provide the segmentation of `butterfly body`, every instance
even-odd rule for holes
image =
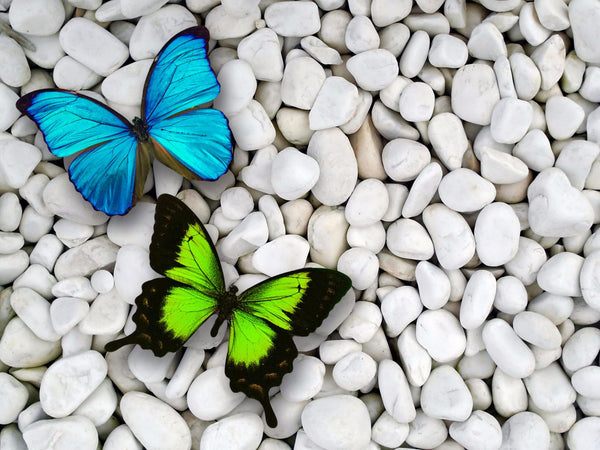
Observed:
[[[141,197],[150,166],[151,155],[162,163],[189,179],[215,180],[226,171],[232,159],[232,137],[227,120],[220,111],[200,108],[219,94],[220,87],[207,59],[209,33],[204,27],[193,27],[179,33],[166,43],[155,59],[146,78],[140,116],[131,123],[120,114],[97,100],[75,92],[59,89],[43,89],[26,94],[17,101],[17,108],[36,122],[51,153],[59,157],[77,155],[69,168],[69,175],[77,190],[97,209],[111,215],[125,214]]]
[[[292,336],[307,336],[319,326],[335,305],[351,287],[351,280],[342,273],[327,269],[302,269],[285,273],[265,280],[240,293],[235,285],[226,288],[222,270],[214,247],[205,228],[188,207],[175,197],[165,194],[160,196],[157,203],[154,231],[150,248],[150,266],[165,278],[152,279],[143,284],[141,294],[136,299],[137,309],[133,316],[137,329],[130,335],[109,343],[104,347],[111,352],[124,345],[137,344],[159,356],[176,351],[183,346],[200,325],[214,315],[216,319],[211,329],[211,335],[215,337],[223,322],[229,323],[229,340],[225,371],[233,391],[243,393],[262,402],[268,426],[275,427],[277,421],[269,400],[269,389],[281,385],[282,377],[291,371],[298,352]]]

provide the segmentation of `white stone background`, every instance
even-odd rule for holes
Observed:
[[[600,0],[326,0],[304,1],[248,0],[0,0],[0,183],[0,449],[246,449],[528,449],[600,449],[600,329],[600,192]],[[143,281],[156,277],[147,261],[157,195],[175,193],[196,212],[216,240],[227,280],[245,288],[267,277],[308,264],[340,269],[351,277],[354,286],[315,334],[295,340],[302,354],[271,400],[280,422],[275,429],[265,425],[259,403],[230,391],[223,369],[227,346],[224,332],[212,340],[203,326],[181,351],[161,358],[131,346],[106,355],[103,344],[134,328],[129,311]],[[130,119],[139,114],[144,79],[154,56],[172,34],[200,23],[212,33],[210,60],[223,89],[213,106],[226,113],[236,142],[232,167],[218,182],[188,182],[156,161],[147,183],[147,195],[125,217],[109,217],[96,211],[75,191],[64,171],[73,158],[62,160],[49,153],[36,126],[13,106],[20,95],[49,86],[82,91],[104,101]]]

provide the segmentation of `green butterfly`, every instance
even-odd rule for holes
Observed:
[[[113,351],[127,344],[137,344],[159,356],[178,350],[204,321],[216,313],[217,317],[210,334],[215,337],[223,321],[229,321],[230,331],[225,371],[234,392],[242,392],[262,403],[268,426],[275,428],[277,421],[269,399],[269,388],[280,385],[284,375],[292,370],[292,364],[298,353],[292,335],[306,336],[317,328],[327,316],[333,307],[351,287],[351,279],[336,270],[310,268],[293,271],[270,278],[237,295],[237,286],[226,289],[222,269],[214,246],[204,226],[184,203],[171,195],[163,194],[157,200],[154,231],[150,248],[150,266],[165,277],[143,283],[141,294],[136,299],[137,309],[133,316],[137,329],[130,335],[106,344],[106,351]]]

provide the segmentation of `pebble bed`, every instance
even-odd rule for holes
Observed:
[[[0,135],[0,446],[3,450],[190,449],[332,450],[403,449],[600,449],[600,230],[600,0],[325,0],[303,1],[251,0],[0,0]],[[206,224],[219,252],[227,282],[244,289],[268,276],[310,265],[336,268],[352,278],[353,287],[314,334],[294,340],[302,353],[271,400],[279,422],[276,428],[266,426],[259,403],[231,390],[223,370],[227,347],[224,329],[213,339],[209,333],[212,321],[199,329],[181,351],[159,358],[136,346],[105,354],[104,344],[134,329],[131,307],[144,281],[157,277],[148,264],[156,197],[164,192],[179,196]],[[130,119],[139,114],[144,79],[155,54],[174,33],[201,23],[211,31],[210,60],[223,90],[213,104],[227,116],[236,143],[232,168],[216,182],[188,181],[156,161],[146,185],[147,195],[125,216],[109,217],[93,209],[75,190],[65,171],[73,158],[59,159],[50,154],[37,127],[14,107],[20,95],[48,86],[81,91],[110,105]]]

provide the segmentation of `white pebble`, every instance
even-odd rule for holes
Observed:
[[[555,158],[552,152],[549,139],[543,131],[538,129],[532,129],[513,147],[512,154],[520,159],[531,169],[536,171],[540,171],[554,165]]]
[[[518,218],[511,207],[505,203],[495,202],[484,207],[478,215],[474,230],[474,234],[477,254],[482,263],[489,266],[500,266],[511,260],[517,254],[519,243],[520,227]]]
[[[443,363],[451,361],[459,357],[464,353],[466,345],[466,339],[465,334],[457,318],[451,313],[443,308],[436,310],[427,310],[420,314],[416,323],[416,338],[420,345],[424,347],[433,359],[438,362]]]
[[[0,361],[11,367],[36,367],[47,363],[55,359],[61,353],[61,345],[60,341],[56,341],[50,342],[39,339],[27,326],[20,318],[14,317],[6,326],[0,340]]]
[[[40,388],[40,401],[44,410],[49,416],[57,418],[65,417],[74,411],[100,384],[104,379],[107,373],[106,360],[97,352],[92,350],[75,355],[62,358],[51,365],[45,373]]]
[[[229,379],[225,376],[224,367],[218,367],[210,368],[198,375],[191,385],[188,391],[187,396],[188,407],[193,414],[200,419],[205,421],[214,420],[222,417],[242,402],[245,397],[243,393],[238,392],[236,393],[232,392],[229,386]]]
[[[20,45],[13,39],[6,35],[2,35],[0,38],[0,80],[10,86],[18,87],[22,86],[28,82],[31,76],[31,72],[24,52]]]
[[[466,421],[460,423],[456,422],[452,423],[449,428],[450,436],[458,443],[462,445],[466,448],[478,448],[482,450],[494,450],[500,448],[502,443],[502,430],[496,418],[484,411],[475,410]]]
[[[457,69],[463,66],[467,62],[468,56],[468,50],[466,44],[460,39],[454,36],[447,34],[438,34],[433,37],[430,48],[428,58],[429,62],[435,67],[444,68],[452,68]]]
[[[185,7],[178,5],[166,5],[157,11],[141,17],[137,23],[129,41],[129,49],[131,56],[134,60],[149,59],[153,59],[158,53],[163,46],[171,37],[189,27],[197,25],[197,21],[194,15]],[[210,31],[212,38],[217,38],[207,19],[205,24]],[[96,19],[102,21],[97,10],[96,15]],[[228,24],[224,22],[223,26],[226,27]],[[254,23],[252,23],[252,29],[254,29]],[[249,15],[250,21],[253,17]]]
[[[426,146],[414,140],[400,138],[391,140],[384,146],[382,154],[382,161],[386,174],[395,181],[401,182],[414,180],[419,174],[431,161],[431,156],[429,151]]]
[[[533,116],[533,111],[531,105],[527,102],[522,100],[511,98],[502,98],[494,107],[491,118],[491,131],[493,139],[499,143],[514,144],[523,138],[529,129]]]
[[[568,407],[575,402],[576,396],[576,392],[573,388],[569,379],[564,372],[562,368],[557,362],[553,362],[545,368],[534,371],[531,375],[524,379],[525,385],[533,403],[539,408],[544,411],[551,412],[556,412],[561,411]]]
[[[430,36],[423,30],[419,29],[413,33],[407,43],[400,57],[399,64],[400,71],[405,77],[410,78],[417,76],[422,69],[427,59],[430,46]]]
[[[461,120],[455,115],[449,112],[444,112],[435,115],[430,119],[427,131],[429,140],[437,155],[445,166],[452,171],[458,170],[461,166],[463,157],[468,148],[468,141]]]
[[[201,435],[200,448],[207,450],[215,450],[222,448],[252,449],[257,448],[261,441],[263,436],[263,422],[256,414],[248,413],[241,413],[230,416],[208,426]]]
[[[560,96],[553,96],[546,101],[545,116],[549,134],[555,139],[562,140],[572,137],[577,131],[584,120],[585,113],[582,107],[569,98]]]
[[[115,71],[105,78],[101,85],[102,94],[107,100],[121,104],[135,106],[140,105],[144,91],[144,83],[153,60],[149,59],[144,59],[127,65]]]
[[[531,58],[538,68],[541,76],[541,89],[548,90],[559,81],[563,73],[565,65],[566,53],[564,41],[558,34],[554,34],[543,43],[536,48],[531,54]]]
[[[271,183],[277,195],[286,200],[293,200],[301,197],[313,188],[319,178],[319,166],[317,161],[311,157],[303,153],[292,147],[288,147],[279,152],[273,160],[271,172]]]
[[[85,300],[72,297],[58,297],[50,304],[50,317],[52,326],[57,334],[61,336],[67,333],[85,317],[89,310],[89,305]]]
[[[598,381],[600,377],[599,368],[598,366],[590,366],[577,370],[571,377],[571,382],[577,393],[583,396],[594,399],[600,399],[600,392],[598,388]]]
[[[492,309],[496,292],[496,281],[492,273],[487,270],[477,270],[471,276],[465,288],[462,301],[460,307],[460,321],[462,326],[467,330],[472,330],[481,326],[485,321]]]
[[[254,208],[254,203],[252,197],[248,191],[248,190],[242,187],[233,187],[225,190],[222,194],[220,199],[223,216],[231,220],[241,220],[247,216]]]
[[[364,248],[351,248],[343,253],[339,258],[336,269],[349,276],[352,280],[352,286],[357,289],[362,290],[367,289],[376,280],[379,268],[379,263],[376,255],[372,252]]]
[[[280,81],[283,76],[284,65],[281,53],[279,41],[275,32],[268,28],[263,28],[244,38],[239,44],[237,48],[237,54],[240,59],[245,61],[250,64],[255,76],[257,80],[272,81]]]
[[[10,187],[17,189],[24,186],[36,165],[40,162],[42,155],[39,149],[33,145],[14,139],[0,140],[0,179]]]
[[[256,29],[256,24],[260,17],[260,9],[256,6],[251,8],[249,13],[240,17],[239,14],[235,15],[230,13],[223,5],[218,5],[209,12],[206,17],[205,24],[210,33],[211,37],[218,40],[245,37]]]
[[[286,64],[282,79],[281,90],[281,100],[287,105],[307,110],[311,109],[320,90],[326,78],[324,69],[313,59],[309,57],[300,56],[291,60]]]
[[[524,311],[528,304],[527,292],[522,282],[517,278],[511,275],[498,278],[496,285],[496,292],[494,300],[494,307],[500,311],[509,314],[516,314],[522,311]]]
[[[484,22],[474,27],[469,37],[468,48],[470,55],[478,59],[495,61],[502,57],[506,57],[507,53],[507,49],[502,34],[494,24],[490,22]]]
[[[450,298],[451,290],[450,280],[443,270],[428,261],[420,261],[415,270],[415,276],[421,299],[424,306],[430,310],[442,308]]]
[[[466,420],[471,414],[473,407],[473,400],[468,389],[460,375],[452,366],[443,365],[434,369],[423,386],[421,392],[421,406],[425,414],[430,417],[461,422]]]
[[[442,267],[449,270],[457,269],[465,265],[473,256],[475,252],[475,242],[472,231],[463,217],[458,213],[448,208],[442,204],[434,204],[427,207],[423,212],[423,221],[433,242],[437,257]]]
[[[342,323],[339,330],[340,336],[345,339],[353,339],[357,342],[362,344],[371,340],[381,325],[382,317],[381,313],[378,307],[373,303],[363,301],[359,301],[354,304],[352,311]]]
[[[391,448],[397,447],[403,443],[408,435],[409,431],[409,425],[397,422],[386,410],[379,417],[372,427],[372,440],[380,445]]]
[[[317,445],[327,448],[362,449],[366,447],[370,441],[370,431],[371,425],[368,410],[364,403],[357,398],[346,395],[336,395],[318,399],[311,402],[304,408],[301,418],[303,428],[309,438]],[[338,420],[342,414],[344,421]]]
[[[50,303],[35,291],[27,287],[16,287],[10,297],[10,302],[11,306],[16,313],[39,338],[48,341],[56,341],[61,338],[52,327],[50,317]]]
[[[100,270],[95,272],[92,275],[90,279],[92,288],[101,294],[109,292],[114,286],[114,282],[113,275],[109,271],[105,270]]]
[[[12,91],[10,87],[0,82],[0,131],[4,131],[10,128],[13,124],[21,115],[15,104],[19,97],[16,93]]]
[[[443,174],[440,164],[434,161],[424,168],[414,181],[409,192],[402,209],[402,217],[409,218],[420,215],[431,201],[437,190]]]
[[[46,186],[43,192],[43,198],[45,206],[55,215],[68,219],[72,221],[93,226],[103,224],[109,219],[105,213],[95,210],[81,195],[75,188],[69,179],[68,174],[64,173],[52,179]]]
[[[409,325],[401,334],[397,340],[398,350],[408,381],[413,386],[422,386],[428,378],[431,372],[432,360],[427,352],[418,342],[416,338],[415,325]]]
[[[123,395],[120,402],[120,409],[124,420],[140,443],[149,450],[175,450],[191,447],[191,433],[189,427],[180,415],[172,408],[158,399],[145,393],[132,391]]]
[[[19,201],[19,199],[15,193],[11,192],[7,192],[0,195],[0,230],[4,232],[10,232],[14,231],[18,228],[22,215],[22,210]]]
[[[401,286],[390,291],[381,301],[381,310],[387,334],[391,337],[396,337],[404,330],[406,326],[417,318],[423,309],[423,305],[420,300],[419,293],[413,286]]]
[[[300,43],[302,48],[311,56],[323,65],[337,65],[342,64],[343,61],[339,53],[336,49],[330,47],[317,37],[312,36],[303,37]]]
[[[106,76],[113,72],[122,65],[129,56],[129,52],[126,46],[106,30],[95,23],[86,19],[77,17],[70,20],[61,30],[59,36],[61,45],[67,54],[77,61],[89,68],[99,75]]]
[[[27,448],[33,450],[43,450],[54,447],[59,448],[77,448],[83,450],[93,450],[97,449],[99,442],[98,433],[93,423],[88,419],[84,417],[76,415],[59,419],[41,420],[35,422],[27,426],[23,431],[23,438],[27,444]]]
[[[265,244],[257,249],[252,256],[252,263],[255,268],[266,275],[274,276],[284,272],[300,269],[304,267],[310,248],[308,241],[303,237],[295,235],[283,235]]]
[[[380,38],[374,26],[369,17],[361,15],[358,15],[351,20],[348,25],[345,32],[345,43],[347,47],[352,53],[357,54],[362,52],[379,48],[380,44]]]
[[[213,104],[214,108],[220,110],[228,117],[240,112],[249,105],[255,94],[257,85],[253,69],[249,63],[241,59],[234,59],[224,64],[218,74],[217,79],[222,89]]]
[[[596,437],[600,431],[600,421],[598,417],[584,417],[577,421],[568,432],[566,442],[569,448],[592,450],[596,441]]]
[[[230,129],[237,143],[241,149],[246,151],[255,150],[265,147],[273,143],[276,133],[274,128],[262,105],[255,100],[251,100],[247,107],[243,109],[237,114],[228,117]]]
[[[0,373],[0,405],[2,406],[0,416],[0,424],[6,425],[16,420],[20,413],[25,407],[29,396],[28,389],[15,378],[7,373]]]
[[[80,332],[90,335],[108,335],[118,333],[122,328],[126,321],[129,310],[129,305],[118,293],[116,289],[112,289],[111,291],[98,295],[94,300],[87,315],[82,320],[79,325]]]
[[[360,88],[369,91],[378,91],[388,86],[395,80],[399,73],[398,64],[393,54],[384,49],[373,49],[361,53],[352,57],[345,63],[348,70],[353,76]]]
[[[342,125],[348,122],[352,117],[359,105],[360,99],[358,89],[351,83],[341,77],[331,76],[326,79],[321,88],[316,98],[312,108],[309,114],[309,126],[311,130],[321,130]]]
[[[414,420],[416,416],[416,412],[411,395],[410,387],[402,369],[397,363],[392,360],[384,360],[380,362],[378,370],[378,383],[384,407],[386,411],[396,422],[408,424]]]
[[[451,209],[458,212],[470,212],[477,211],[489,204],[494,200],[496,194],[496,190],[493,184],[482,177],[472,170],[465,168],[457,168],[444,176],[439,184],[438,191],[442,202]]]
[[[428,121],[432,116],[434,107],[435,97],[434,92],[428,84],[421,82],[414,82],[405,87],[400,96],[399,103],[399,112],[405,120],[412,122]]]
[[[388,226],[386,241],[388,249],[395,255],[404,258],[419,260],[426,260],[432,258],[434,251],[433,244],[427,232],[423,226],[417,222],[411,219],[400,219]]]
[[[303,355],[299,355],[294,361],[292,371],[284,376],[281,385],[281,394],[288,402],[302,402],[310,399],[319,393],[323,385],[323,381],[325,373],[325,365],[317,358]]]
[[[356,391],[366,387],[375,377],[377,370],[377,364],[374,359],[362,351],[359,351],[348,354],[338,361],[333,368],[332,374],[335,381],[338,386],[348,391]]]
[[[61,1],[57,0],[35,0],[31,1],[25,0],[17,0],[12,3],[9,11],[8,18],[11,26],[15,31],[23,33],[44,36],[52,35],[58,31],[62,25],[65,19],[65,10]]]
[[[537,282],[541,288],[550,293],[558,295],[573,296],[581,297],[580,278],[580,273],[585,259],[576,254],[569,252],[563,252],[555,255],[548,259],[540,269],[537,276]]]
[[[314,133],[310,140],[307,151],[307,155],[315,159],[319,165],[320,171],[319,179],[312,189],[314,195],[322,204],[330,206],[339,205],[348,199],[354,188],[357,180],[358,170],[354,152],[347,137],[337,127],[326,130],[321,130]]]
[[[561,336],[559,330],[549,319],[538,313],[529,311],[524,311],[517,314],[513,320],[513,327],[515,331],[523,340],[543,349],[550,350],[560,347],[561,343]]]
[[[110,450],[117,450],[121,449],[126,448],[133,450],[142,450],[142,446],[135,438],[131,430],[128,426],[123,424],[119,426],[112,430],[106,439],[104,443],[103,449]]]
[[[317,4],[311,3],[298,3],[291,1],[285,1],[269,5],[265,11],[264,16],[267,26],[281,36],[292,37],[299,37],[308,36],[317,33],[321,26]]]
[[[482,333],[482,337],[488,353],[491,358],[498,367],[509,376],[516,378],[524,378],[532,374],[535,368],[535,360],[532,352],[523,341],[519,338],[510,325],[501,319],[496,318],[487,322],[484,327]]]
[[[451,95],[452,109],[457,116],[466,121],[481,125],[486,125],[490,124],[494,107],[500,99],[497,83],[493,69],[486,65],[482,64],[470,64],[460,68],[454,76]]]

